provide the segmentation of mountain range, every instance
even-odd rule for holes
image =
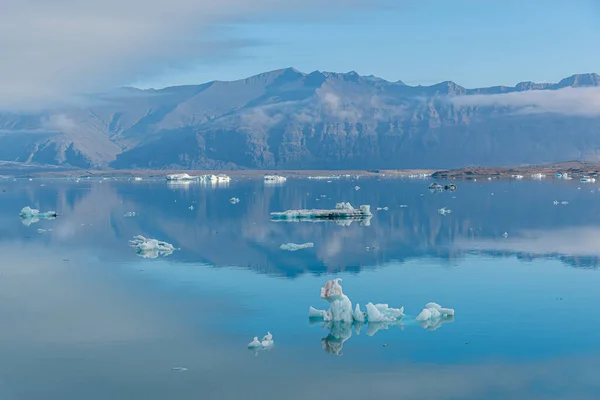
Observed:
[[[575,160],[600,161],[600,76],[594,73],[574,75],[555,83],[522,82],[515,85],[467,89],[451,81],[428,86],[412,86],[354,72],[336,73],[315,71],[307,74],[288,67],[232,82],[216,81],[203,84],[143,90],[130,87],[88,96],[78,105],[33,112],[0,111],[0,161],[90,168],[141,169],[233,169],[246,168],[279,169],[455,168],[467,165],[516,165]]]

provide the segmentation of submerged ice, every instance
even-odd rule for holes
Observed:
[[[140,257],[147,258],[157,258],[159,255],[164,257],[169,255],[173,253],[176,249],[172,244],[154,239],[146,238],[142,235],[138,235],[133,238],[130,242],[130,246],[136,249],[137,253]]]

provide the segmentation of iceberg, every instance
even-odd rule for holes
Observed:
[[[57,213],[54,211],[40,212],[39,210],[30,208],[31,207],[27,206],[20,211],[19,215],[23,224],[27,226],[38,222],[42,219],[50,220],[57,218]]]
[[[220,174],[216,175],[212,174],[208,174],[206,175],[202,175],[198,177],[201,182],[208,183],[228,183],[232,180],[231,179],[230,177],[224,174]]]
[[[347,219],[360,219],[372,216],[369,205],[361,205],[357,210],[348,202],[341,202],[336,204],[335,209],[331,210],[318,209],[302,210],[289,210],[282,212],[272,212],[271,215],[272,219],[279,220],[303,220],[320,219],[324,220]]]
[[[451,210],[444,207],[440,209],[438,209],[438,212],[439,214],[444,216],[452,212]]]
[[[183,174],[171,174],[166,176],[167,181],[188,181],[199,180],[199,176],[190,176],[190,175],[186,173],[181,173]]]
[[[270,183],[282,183],[286,182],[287,178],[282,176],[276,175],[266,175],[265,174],[264,179],[265,184]]]
[[[332,280],[327,281],[321,291],[321,298],[325,300],[330,304],[330,308],[326,311],[309,307],[309,319],[321,319],[327,322],[331,321],[336,322],[345,322],[350,323],[357,322],[361,323],[380,322],[393,322],[401,320],[404,316],[404,308],[397,309],[391,308],[386,304],[378,304],[368,303],[366,306],[366,312],[362,312],[358,303],[353,310],[351,300],[344,294],[340,284],[341,278],[337,278]]]
[[[430,330],[434,330],[439,328],[444,322],[450,322],[454,320],[455,313],[454,309],[444,308],[436,303],[432,302],[426,304],[425,307],[415,319],[416,321],[420,322],[423,327]]]
[[[274,346],[274,342],[272,334],[269,331],[259,342],[258,337],[254,337],[252,342],[247,345],[248,349],[253,350],[256,356],[260,351],[266,350],[270,350]]]
[[[169,255],[173,253],[173,251],[177,250],[172,244],[154,239],[145,238],[145,237],[141,235],[136,235],[134,239],[129,242],[131,247],[136,248],[138,256],[145,258],[157,258],[159,255],[164,257]]]
[[[308,243],[300,244],[290,243],[282,244],[280,247],[281,250],[294,251],[300,250],[303,249],[310,248],[314,247],[314,243],[310,242],[306,242]]]

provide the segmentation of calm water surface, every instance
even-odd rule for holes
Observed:
[[[456,192],[429,193],[426,181],[377,180],[373,179],[318,181],[291,178],[281,186],[267,186],[260,180],[235,180],[228,186],[208,187],[197,184],[170,186],[163,181],[81,180],[0,180],[0,400],[235,399],[534,399],[598,399],[600,387],[596,372],[600,366],[600,271],[600,193],[597,185],[574,182],[461,182]],[[344,291],[355,303],[378,302],[405,307],[407,316],[401,325],[345,327],[308,323],[308,307],[328,308],[318,295],[325,280],[341,276]],[[371,205],[375,213],[369,224],[303,223],[270,222],[269,212],[297,208],[333,208],[337,201]],[[168,241],[181,249],[166,257],[140,258],[127,242],[137,234]],[[456,309],[456,319],[431,330],[412,320],[430,300]],[[58,219],[24,225],[17,215],[25,205],[59,212]],[[245,347],[255,335],[261,337],[269,331],[274,335],[275,348],[255,354]],[[292,252],[279,250],[280,244],[313,242],[315,247]],[[453,211],[444,217],[437,212],[443,206]],[[240,204],[230,204],[230,197],[239,197]],[[136,217],[123,216],[133,210]]]

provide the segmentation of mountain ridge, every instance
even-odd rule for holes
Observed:
[[[363,76],[353,71],[345,73],[314,71],[306,74],[293,68],[284,68],[233,81],[213,81],[195,85],[173,86],[160,89],[123,88],[91,97],[91,104],[32,113],[0,112],[0,160],[92,168],[234,169],[239,168],[280,169],[456,168],[466,165],[500,165],[546,163],[566,160],[600,160],[600,139],[596,129],[600,120],[600,76],[595,73],[576,74],[554,83],[519,82],[515,85],[468,89],[450,80],[427,86],[410,86],[401,81],[392,82],[373,76]]]

